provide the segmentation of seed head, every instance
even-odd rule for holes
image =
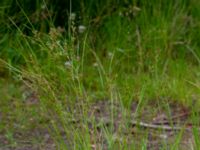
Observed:
[[[79,33],[83,33],[86,29],[87,28],[83,25],[79,25],[78,27],[78,31]]]

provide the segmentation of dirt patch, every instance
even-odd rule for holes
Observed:
[[[194,142],[191,127],[193,125],[190,121],[191,115],[189,109],[179,104],[171,104],[163,105],[150,103],[140,108],[138,107],[138,103],[134,102],[132,104],[129,108],[123,106],[121,103],[104,100],[95,102],[90,105],[87,105],[86,115],[81,112],[81,106],[70,109],[70,114],[72,113],[74,117],[74,120],[69,119],[68,125],[72,125],[75,129],[86,127],[89,131],[91,148],[95,150],[119,149],[141,149],[145,146],[149,150],[170,149],[172,148],[184,150],[188,150],[193,148]],[[47,129],[37,129],[24,133],[20,133],[16,132],[13,136],[16,143],[13,143],[9,138],[2,134],[0,134],[0,150],[55,150],[56,146],[52,136]],[[66,141],[66,143],[70,143],[68,138],[63,131],[62,127],[60,127],[61,132],[63,132],[62,136]],[[73,136],[73,132],[69,134]]]
[[[0,139],[0,150],[41,150],[55,150],[56,148],[53,140],[50,135],[46,129],[37,129],[30,132],[18,132],[16,131],[13,136],[12,139],[7,136],[9,135],[5,134],[1,134]]]
[[[179,149],[186,150],[191,149],[194,144],[193,136],[192,135],[192,131],[190,127],[191,123],[189,122],[188,118],[190,118],[190,111],[185,107],[178,104],[172,104],[167,106],[156,106],[155,104],[147,105],[142,108],[138,111],[138,103],[133,103],[130,108],[124,108],[119,104],[108,101],[101,101],[93,104],[90,109],[89,116],[90,119],[93,120],[93,125],[90,124],[91,136],[97,138],[96,145],[94,149],[109,149],[109,144],[105,142],[106,140],[105,134],[103,134],[107,128],[109,133],[113,139],[114,143],[118,143],[118,145],[123,145],[124,141],[130,149],[134,145],[139,149],[146,144],[147,149],[151,150],[164,149],[162,148],[169,149],[173,146]],[[104,146],[101,145],[104,143]]]

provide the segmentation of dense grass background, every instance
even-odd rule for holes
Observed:
[[[151,1],[145,0],[109,0],[105,1],[81,0],[62,1],[46,0],[45,1],[21,0],[16,1],[2,0],[0,3],[0,35],[0,93],[2,99],[0,102],[1,110],[4,117],[0,130],[6,133],[7,137],[12,145],[17,145],[12,135],[16,129],[20,131],[31,130],[39,126],[46,128],[46,126],[51,129],[56,141],[58,146],[64,147],[63,143],[59,142],[62,137],[58,130],[62,126],[67,137],[72,135],[71,131],[75,131],[74,139],[71,143],[81,146],[74,149],[88,149],[89,145],[89,136],[87,131],[76,131],[68,124],[69,120],[76,118],[76,115],[68,112],[68,107],[72,108],[77,107],[76,104],[80,104],[80,110],[83,115],[87,114],[90,102],[101,100],[120,101],[123,107],[130,108],[132,101],[140,101],[142,108],[147,102],[162,103],[163,98],[171,102],[181,103],[195,110],[199,108],[200,75],[199,71],[200,55],[200,46],[199,42],[200,38],[200,0],[182,0],[176,1],[170,0],[166,1],[156,0]],[[39,105],[27,107],[29,97],[34,97]],[[84,26],[85,30],[82,34],[79,31]],[[69,18],[75,14],[75,19]],[[84,117],[83,124],[88,117]],[[17,127],[12,126],[14,121]]]

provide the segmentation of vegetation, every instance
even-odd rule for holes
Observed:
[[[13,149],[18,148],[22,149],[28,145],[37,149],[49,149],[48,145],[53,149],[154,149],[155,145],[160,149],[182,149],[184,137],[191,142],[186,144],[187,149],[199,149],[199,123],[200,75],[200,40],[200,0],[163,1],[159,0],[126,0],[122,1],[114,0],[101,1],[83,0],[59,1],[47,0],[43,1],[23,0],[14,1],[2,0],[0,4],[0,120],[0,147]],[[163,123],[157,131],[152,131],[148,125],[144,131],[142,122],[150,122],[162,116],[163,113],[171,132],[177,125],[183,127],[178,133],[174,133],[173,139],[169,137],[169,132],[165,132]],[[174,118],[183,113],[185,121],[179,120],[178,124],[173,123]],[[191,127],[191,133],[185,135],[185,130],[188,126]],[[158,144],[153,144],[154,140]]]

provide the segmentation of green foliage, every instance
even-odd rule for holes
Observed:
[[[113,120],[116,114],[114,110],[115,102],[120,103],[124,114],[131,108],[132,102],[137,101],[139,105],[137,109],[137,115],[141,115],[148,103],[162,103],[165,98],[172,102],[181,103],[190,107],[196,104],[194,111],[198,110],[200,94],[199,75],[200,52],[199,48],[200,30],[200,4],[199,0],[189,0],[169,1],[155,0],[151,1],[145,0],[109,0],[105,1],[83,0],[60,1],[52,0],[40,1],[26,0],[18,0],[14,1],[2,0],[0,4],[0,77],[5,79],[0,80],[0,93],[4,98],[0,103],[3,112],[9,119],[4,121],[0,131],[4,132],[12,145],[17,146],[13,134],[15,128],[11,126],[15,122],[20,130],[30,130],[38,126],[46,126],[51,130],[58,149],[65,149],[66,143],[66,138],[70,141],[69,146],[73,145],[75,149],[89,149],[98,141],[98,137],[92,142],[88,118],[89,107],[92,102],[104,99],[110,100],[111,106],[111,128],[91,122],[93,126],[100,126],[109,149],[120,146],[120,149],[129,149],[126,137],[116,138],[113,129]],[[30,91],[37,95],[39,105],[27,107],[26,103],[27,97],[25,92]],[[140,149],[147,149],[147,135],[146,130],[139,145]],[[182,135],[182,130],[171,147],[175,150],[179,147]],[[199,148],[198,135],[194,127],[195,146]],[[70,124],[75,119],[79,119],[80,128]],[[136,148],[135,140],[131,145]],[[130,121],[125,116],[126,124]],[[28,89],[22,90],[23,85]],[[8,111],[13,108],[13,112]]]

